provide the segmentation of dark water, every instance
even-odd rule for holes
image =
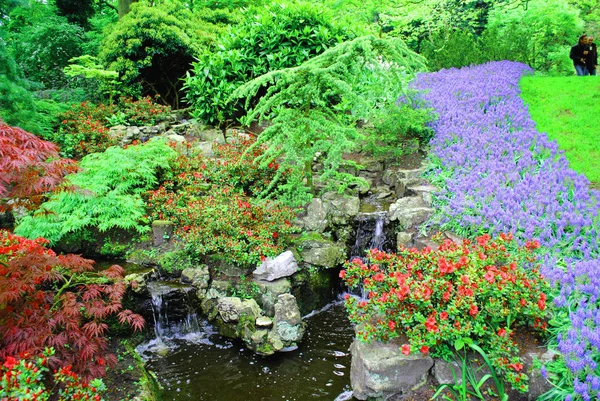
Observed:
[[[349,349],[354,333],[342,303],[333,303],[320,312],[306,317],[307,331],[301,345],[297,350],[268,357],[260,357],[245,348],[242,343],[221,337],[205,321],[201,334],[187,340],[171,340],[169,351],[162,348],[164,356],[160,356],[160,348],[153,344],[139,349],[143,355],[149,358],[148,367],[155,372],[160,383],[163,387],[162,400],[258,401],[347,400],[353,399],[350,392],[350,359]],[[153,346],[155,351],[149,351]]]

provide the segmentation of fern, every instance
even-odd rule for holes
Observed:
[[[373,112],[383,104],[395,101],[402,94],[404,84],[417,71],[425,69],[424,59],[413,52],[399,39],[384,39],[368,36],[342,43],[297,67],[273,71],[255,79],[238,88],[233,94],[232,98],[246,98],[246,108],[261,88],[267,87],[266,94],[248,114],[244,121],[247,126],[254,120],[261,122],[267,119],[270,123],[253,147],[268,144],[268,150],[257,160],[266,165],[277,158],[284,170],[291,169],[296,180],[288,181],[288,188],[278,190],[306,192],[313,190],[312,166],[317,155],[324,167],[318,179],[330,187],[334,186],[342,191],[347,185],[363,180],[340,172],[339,167],[344,164],[343,154],[353,149],[362,137],[355,125],[360,121],[369,119]],[[274,195],[277,184],[277,176],[262,196]]]
[[[90,154],[80,162],[81,172],[67,177],[67,183],[77,189],[73,191],[55,193],[35,214],[23,217],[18,223],[15,232],[27,238],[45,237],[53,244],[71,234],[81,234],[92,228],[102,231],[106,231],[115,228],[142,233],[148,230],[144,217],[146,213],[145,206],[141,194],[157,185],[157,175],[161,169],[167,169],[170,163],[178,154],[163,141],[152,141],[144,145],[134,146],[124,149],[116,147],[109,148],[103,153]]]

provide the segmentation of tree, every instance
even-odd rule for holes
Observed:
[[[119,20],[131,11],[131,4],[134,3],[138,2],[138,0],[118,0],[118,10]]]
[[[274,189],[283,172],[291,170],[293,175],[283,189],[301,203],[306,200],[293,193],[313,192],[313,161],[318,158],[323,167],[319,180],[342,189],[356,179],[353,175],[340,171],[339,167],[344,163],[343,154],[352,149],[361,137],[356,128],[357,121],[368,119],[373,110],[390,99],[396,100],[402,93],[402,86],[415,72],[425,70],[424,59],[410,51],[400,39],[383,39],[367,36],[342,43],[297,67],[273,71],[251,81],[237,89],[232,96],[246,98],[246,106],[261,88],[267,87],[266,93],[245,119],[246,125],[255,120],[269,121],[267,128],[260,134],[254,146],[267,144],[268,148],[258,159],[264,165],[280,160],[281,167],[270,185],[261,196],[265,196]]]
[[[34,135],[19,128],[9,126],[0,120],[0,211],[6,211],[18,206],[32,208],[39,204],[48,193],[61,184],[65,175],[75,172],[78,167],[73,160],[59,158],[58,147],[51,143],[40,139]]]
[[[48,347],[53,347],[57,352],[50,362],[55,368],[72,365],[75,371],[89,379],[103,375],[107,366],[116,363],[115,355],[106,354],[107,348],[106,333],[109,327],[104,320],[115,314],[120,322],[129,324],[137,331],[145,325],[142,317],[122,308],[121,300],[126,290],[122,267],[115,265],[100,273],[92,273],[94,262],[75,255],[56,255],[52,250],[45,248],[45,239],[28,240],[0,229],[0,358],[22,354],[39,355]]]

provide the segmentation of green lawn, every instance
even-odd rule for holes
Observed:
[[[529,76],[521,79],[519,86],[522,91],[522,98],[529,107],[529,111],[537,126],[538,131],[547,133],[549,138],[556,140],[560,148],[565,151],[565,155],[572,169],[587,176],[594,188],[600,188],[600,77],[545,77]]]

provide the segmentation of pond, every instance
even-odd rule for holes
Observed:
[[[142,345],[137,349],[148,362],[148,368],[155,373],[162,388],[161,399],[167,401],[199,400],[222,401],[242,400],[247,401],[281,400],[286,401],[317,400],[340,401],[353,399],[350,386],[350,367],[351,359],[349,348],[354,336],[354,330],[347,318],[343,303],[339,301],[305,317],[307,330],[303,340],[297,349],[267,357],[262,357],[245,348],[242,342],[221,337],[207,322],[200,322],[201,329],[195,338],[169,340],[170,351],[160,353],[161,348],[152,343]]]

